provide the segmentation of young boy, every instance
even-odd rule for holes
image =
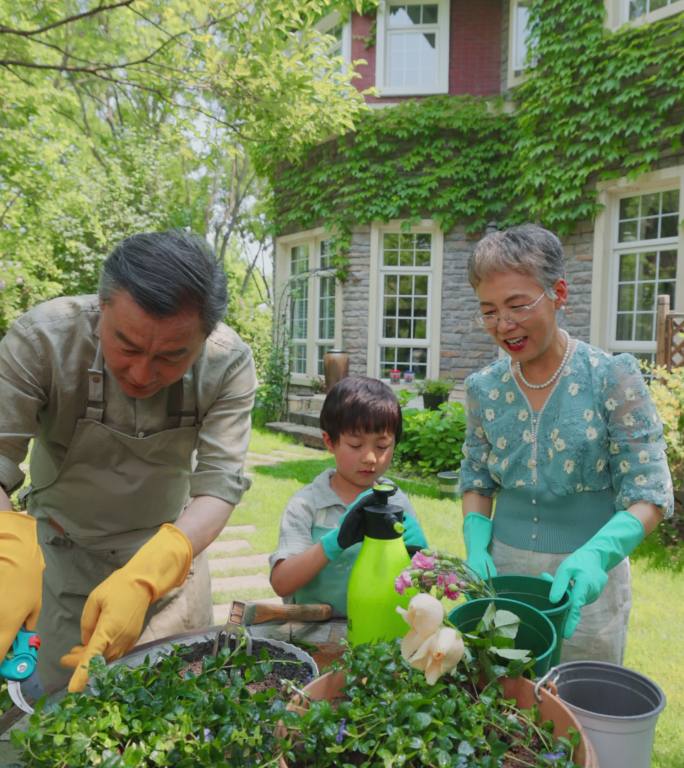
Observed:
[[[365,377],[346,377],[337,383],[326,396],[320,415],[320,423],[325,444],[335,457],[335,469],[327,469],[291,498],[282,516],[278,549],[270,558],[272,588],[287,602],[306,603],[330,603],[333,608],[333,615],[346,616],[347,583],[350,571],[360,549],[360,544],[354,544],[345,549],[338,540],[339,525],[349,505],[381,479],[391,460],[402,430],[402,418],[399,403],[390,388],[378,380]],[[427,543],[408,498],[399,490],[389,501],[402,507],[405,513],[404,541],[407,547],[423,548]]]

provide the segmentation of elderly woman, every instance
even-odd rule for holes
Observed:
[[[572,598],[561,659],[593,659],[622,664],[631,599],[628,555],[673,509],[672,485],[665,455],[660,421],[634,357],[626,353],[614,356],[574,338],[557,325],[557,311],[565,305],[568,295],[561,242],[553,233],[532,224],[489,234],[478,243],[469,261],[469,279],[481,304],[476,319],[507,355],[466,379],[467,433],[461,470],[465,540],[469,565],[483,577],[499,573],[554,574],[550,598],[557,603],[568,588]]]

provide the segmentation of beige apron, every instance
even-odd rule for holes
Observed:
[[[626,558],[609,572],[607,585],[596,601],[582,608],[581,620],[572,638],[564,639],[561,651],[561,662],[584,660],[603,661],[621,665],[624,657],[629,616],[631,606],[630,561]],[[568,554],[560,554],[536,552],[515,548],[493,539],[491,552],[498,574],[527,574],[537,576],[544,572],[554,574],[558,566]]]
[[[188,499],[192,457],[197,442],[199,426],[194,372],[190,370],[169,391],[166,430],[146,436],[130,436],[104,425],[104,364],[99,344],[89,373],[89,397],[85,418],[79,419],[62,465],[56,471],[38,439],[31,458],[32,485],[27,496],[27,509],[38,521],[38,534],[46,564],[43,582],[43,605],[37,628],[43,640],[39,654],[38,673],[45,690],[64,686],[72,672],[59,666],[59,658],[80,641],[80,618],[85,601],[91,590],[123,564],[165,523],[176,521]],[[210,579],[206,552],[196,557],[186,582],[150,607],[140,642],[212,624],[212,608]]]

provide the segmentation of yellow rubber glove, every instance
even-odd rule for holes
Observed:
[[[42,604],[42,576],[45,565],[41,549],[37,541],[35,519],[31,516],[10,511],[0,511],[0,594],[2,594],[2,607],[0,611],[0,662],[4,659],[22,625],[30,630],[34,630]]]
[[[118,659],[134,646],[142,632],[145,616],[149,606],[173,588],[181,585],[186,579],[193,557],[192,545],[184,533],[174,525],[164,524],[156,534],[122,567],[114,572],[91,592],[85,604],[81,619],[82,645],[76,646],[59,661],[63,666],[76,669],[67,688],[71,692],[83,691],[87,682],[89,662],[94,656],[103,655],[107,661]]]

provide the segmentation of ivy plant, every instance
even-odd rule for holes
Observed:
[[[355,131],[312,148],[301,162],[272,166],[272,217],[277,234],[324,225],[333,235],[338,267],[344,275],[353,227],[402,218],[407,228],[420,218],[431,218],[446,232],[458,223],[476,235],[492,220],[502,226],[533,220],[566,235],[597,214],[596,182],[626,175],[631,179],[658,167],[663,159],[681,153],[683,129],[680,94],[684,91],[684,13],[649,24],[627,25],[613,32],[606,25],[604,0],[530,0],[531,62],[524,82],[503,98],[444,96],[405,101],[389,109],[369,111],[357,122]]]

